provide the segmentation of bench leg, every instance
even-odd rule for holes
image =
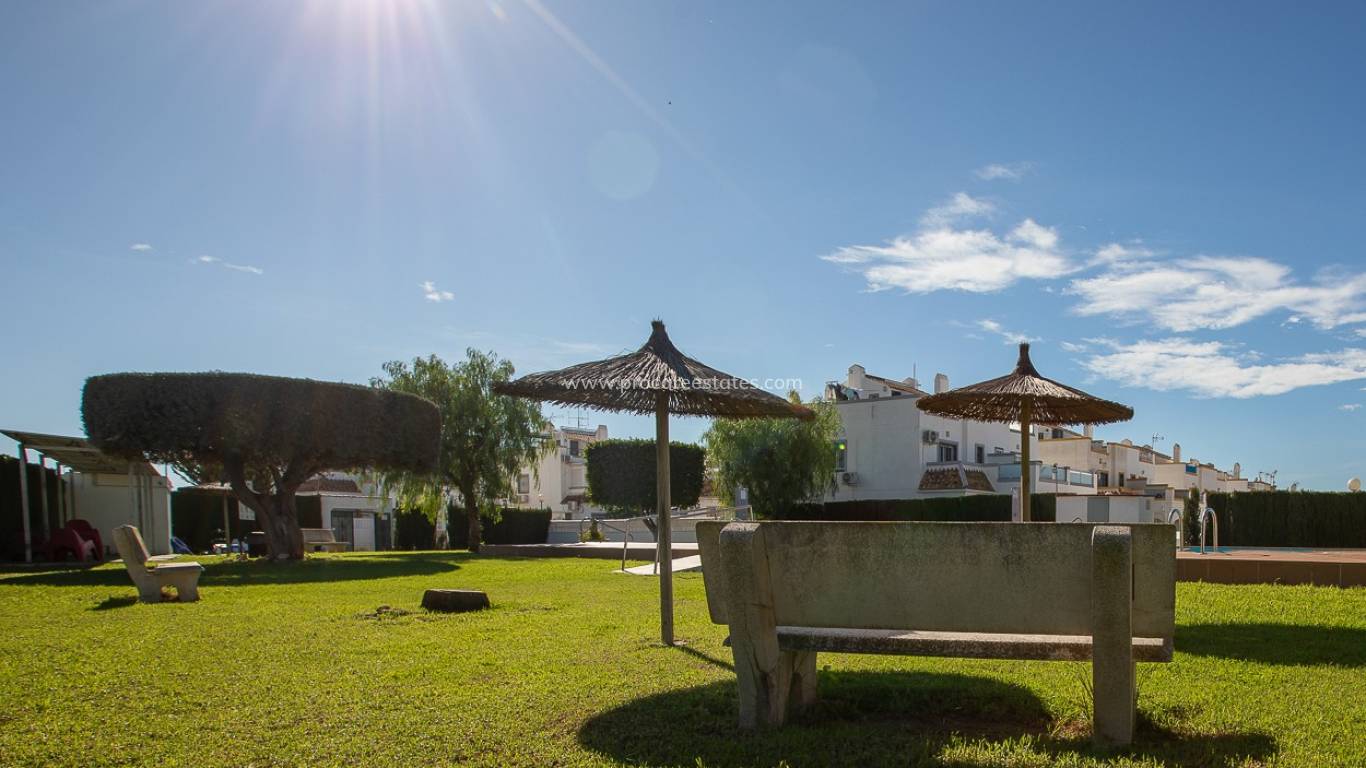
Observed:
[[[1097,526],[1092,533],[1092,643],[1093,741],[1100,746],[1121,746],[1130,744],[1133,738],[1136,700],[1135,671],[1132,648],[1132,560],[1129,528],[1116,526]]]
[[[162,599],[161,585],[158,580],[151,578],[147,578],[134,583],[138,591],[140,601],[147,603],[159,603]]]
[[[192,602],[200,600],[197,585],[199,574],[195,574],[179,577],[175,581],[174,585],[176,589],[178,601],[183,602]]]
[[[817,701],[817,653],[813,651],[800,651],[787,654],[792,659],[791,705],[794,712],[800,712]]]

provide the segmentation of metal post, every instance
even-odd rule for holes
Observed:
[[[657,513],[661,612],[661,638],[664,645],[669,646],[674,645],[673,624],[673,601],[671,535],[670,456],[668,417],[668,393],[657,394],[656,412],[657,503],[656,508]]]
[[[25,562],[32,562],[32,549],[28,483],[27,472],[28,466],[26,448],[22,442],[18,444],[19,467],[19,482],[21,502],[21,515]]]
[[[40,451],[39,456],[39,484],[41,504],[41,511],[40,528],[44,541],[49,541],[51,537],[49,514],[48,486],[46,473],[47,469],[46,463],[47,459]]]
[[[229,507],[227,495],[225,494],[220,497],[224,528],[224,544],[230,554],[230,543],[232,539],[230,528]]]

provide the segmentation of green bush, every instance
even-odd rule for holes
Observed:
[[[982,522],[1011,520],[1011,499],[1010,495],[993,494],[919,499],[865,500],[803,504],[792,507],[777,515],[775,519],[792,520],[863,521],[913,521]],[[1036,522],[1053,522],[1056,517],[1056,500],[1054,494],[1033,494],[1031,498],[1031,512]]]
[[[436,464],[441,417],[434,404],[422,398],[388,390],[338,383],[247,374],[212,373],[123,373],[91,377],[85,384],[82,403],[83,426],[93,442],[111,453],[179,462],[187,457],[221,459],[226,452],[238,453],[247,464],[283,465],[300,460],[317,470],[368,467],[430,471]]]
[[[1271,491],[1267,492],[1215,493],[1209,495],[1209,503],[1217,515],[1221,545],[1271,547],[1366,548],[1366,493]]]
[[[399,550],[429,550],[435,548],[435,536],[436,528],[434,522],[428,518],[424,512],[415,510],[396,511],[394,517],[394,547]]]
[[[546,542],[552,513],[547,509],[533,509],[503,508],[496,523],[489,514],[481,517],[483,542],[487,544],[537,544]],[[448,532],[450,536],[450,547],[454,549],[467,549],[468,535],[465,516],[459,509],[449,511]]]
[[[616,512],[631,514],[654,511],[656,503],[656,445],[654,441],[642,439],[626,440],[615,439],[592,443],[586,450],[589,496],[595,504]],[[701,446],[675,442],[670,444],[670,488],[671,504],[679,508],[696,505],[701,493],[705,463],[705,451]]]

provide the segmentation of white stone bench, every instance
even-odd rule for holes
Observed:
[[[697,525],[709,611],[713,622],[729,626],[739,690],[741,728],[782,725],[789,712],[815,700],[817,652],[869,653],[977,658],[1092,661],[1095,741],[1104,744],[1128,744],[1132,738],[1135,710],[1135,662],[1170,662],[1174,650],[1175,562],[1170,525],[1093,526],[1088,524],[1000,523],[716,522]]]
[[[113,534],[116,547],[128,573],[138,591],[140,600],[144,602],[161,602],[163,587],[174,587],[178,601],[197,601],[199,597],[197,585],[204,568],[197,562],[168,562],[148,566],[149,554],[137,528],[129,524],[114,529]]]
[[[348,551],[350,547],[350,542],[336,541],[334,532],[330,529],[320,528],[302,528],[301,533],[305,551],[342,552]]]

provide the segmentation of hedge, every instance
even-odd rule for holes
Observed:
[[[7,455],[0,457],[0,558],[22,560],[24,548],[22,533],[22,519],[20,512],[19,459]],[[41,490],[45,485],[48,496],[48,509],[49,529],[54,530],[58,526],[59,514],[57,473],[54,469],[41,467],[37,462],[28,462],[28,477],[30,531],[34,542],[41,540],[42,502]]]
[[[1209,506],[1215,511],[1219,528],[1219,542],[1221,546],[1342,548],[1366,548],[1366,493],[1294,491],[1270,491],[1266,492],[1212,493],[1208,496]],[[1187,542],[1198,541],[1198,525],[1193,511],[1199,504],[1187,503]],[[1206,542],[1212,544],[1212,529]]]
[[[191,487],[174,490],[171,497],[172,533],[196,552],[208,552],[217,532],[223,529],[223,515],[222,506],[225,495]],[[242,539],[250,532],[260,530],[260,521],[252,519],[244,520],[240,517],[241,509],[236,497],[228,493],[228,539]],[[295,499],[300,526],[304,528],[321,528],[321,499],[316,496],[302,496]]]
[[[119,373],[88,378],[82,396],[82,416],[88,437],[104,450],[120,455],[143,456],[160,461],[177,461],[187,457],[219,459],[228,452],[240,453],[248,464],[286,465],[298,459],[322,469],[372,467],[429,472],[437,465],[441,414],[432,402],[416,396],[383,389],[346,384],[248,374],[211,373]]]
[[[625,440],[616,439],[597,442],[588,446],[586,453],[589,496],[593,503],[613,511],[636,513],[653,510],[656,504],[656,441],[643,439]],[[670,444],[670,488],[671,504],[680,508],[696,505],[701,493],[705,466],[705,450],[699,445],[674,442]]]
[[[394,517],[394,548],[400,550],[430,550],[435,548],[435,525],[423,511],[396,511]]]
[[[998,494],[916,499],[864,500],[801,504],[789,509],[778,515],[776,519],[791,520],[864,521],[945,521],[952,522],[995,521],[1006,522],[1011,520],[1011,496]],[[1033,519],[1040,522],[1054,522],[1056,515],[1056,497],[1052,494],[1032,494],[1031,499],[1031,511]]]
[[[482,516],[482,535],[484,544],[538,544],[547,542],[552,511],[545,509],[502,508],[498,522],[494,522],[489,516]],[[468,534],[465,516],[459,508],[449,511],[448,530],[450,538],[450,547],[454,549],[466,549],[468,545]]]

